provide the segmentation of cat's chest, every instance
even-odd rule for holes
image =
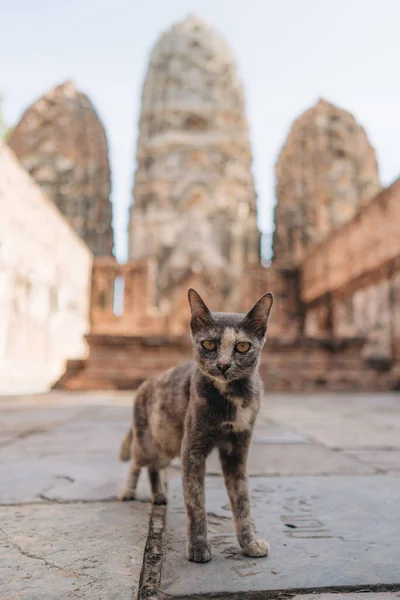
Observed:
[[[252,406],[246,405],[241,398],[229,398],[228,401],[231,406],[231,410],[226,412],[225,418],[222,418],[221,423],[221,429],[225,432],[238,432],[248,430],[250,430],[254,419],[254,410]]]

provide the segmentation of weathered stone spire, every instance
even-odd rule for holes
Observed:
[[[259,262],[259,234],[256,223],[256,197],[251,169],[252,158],[245,110],[243,89],[230,48],[222,37],[204,21],[195,15],[190,15],[163,34],[153,49],[143,88],[134,194],[130,225],[130,258],[153,258],[157,261],[160,286],[165,289],[172,283],[177,284],[193,268],[211,273],[222,282],[238,275],[243,267]]]
[[[276,165],[276,189],[277,203],[275,211],[275,230],[273,246],[275,259],[291,264],[298,262],[309,252],[312,247],[327,238],[331,232],[352,218],[359,209],[371,200],[380,188],[376,156],[364,130],[351,114],[320,98],[315,106],[304,113],[294,122]]]
[[[95,255],[111,255],[113,246],[113,236],[111,224],[112,211],[110,201],[110,172],[107,141],[104,128],[93,106],[87,96],[77,90],[71,80],[51,90],[35,102],[25,112],[10,136],[9,145],[19,158],[22,164],[53,200],[59,209],[89,247]]]

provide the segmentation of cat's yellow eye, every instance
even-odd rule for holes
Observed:
[[[240,353],[245,353],[250,349],[251,345],[249,342],[238,342],[235,347],[236,351],[237,351]]]
[[[210,340],[204,340],[202,343],[202,345],[206,350],[211,351],[215,350],[216,348],[216,344],[214,341]]]

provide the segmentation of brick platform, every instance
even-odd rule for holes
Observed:
[[[391,363],[371,364],[361,358],[363,340],[358,338],[346,339],[323,339],[302,338],[292,341],[268,339],[263,352],[260,371],[267,390],[282,391],[310,391],[329,390],[334,391],[389,390],[397,389],[400,381],[400,365]],[[87,338],[90,349],[89,359],[82,361],[69,361],[64,375],[56,384],[56,389],[81,390],[112,389],[134,389],[145,379],[187,360],[191,360],[193,350],[188,336],[171,337],[157,336],[140,337],[91,334]]]

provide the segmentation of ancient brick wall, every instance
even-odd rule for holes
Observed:
[[[256,277],[250,275],[253,271],[247,271],[237,293],[227,296],[221,293],[213,278],[204,273],[188,273],[179,286],[171,288],[168,294],[158,294],[157,273],[154,260],[131,261],[122,265],[111,258],[96,258],[93,265],[91,293],[91,332],[95,334],[109,335],[140,336],[161,335],[179,336],[188,334],[188,324],[190,315],[187,294],[189,287],[197,289],[213,311],[233,311],[248,310],[265,290],[258,294]],[[260,267],[263,276],[265,270]]]
[[[155,305],[154,288],[152,284],[152,267],[146,261],[140,262],[132,261],[127,264],[121,265],[111,258],[96,258],[93,264],[91,294],[91,332],[103,334],[124,335],[160,335],[163,322],[158,317],[161,312]]]
[[[20,165],[17,159],[10,149],[1,144],[0,149],[0,382],[1,392],[36,391],[47,389],[62,373],[66,359],[84,356],[86,351],[84,336],[89,327],[89,295],[92,254],[64,219],[52,202]]]
[[[362,351],[363,357],[376,360],[400,358],[400,200],[400,179],[380,193],[348,223],[339,230],[325,243],[317,247],[301,266],[301,297],[307,307],[305,331],[307,335],[363,336],[367,339]]]
[[[375,197],[368,206],[363,209],[348,223],[338,231],[327,241],[317,247],[309,257],[302,263],[302,274],[301,295],[303,300],[309,303],[328,292],[337,291],[351,284],[355,285],[357,280],[366,277],[370,279],[376,276],[377,271],[382,272],[400,253],[400,237],[399,233],[400,213],[400,179]]]
[[[334,297],[333,312],[334,329],[336,335],[361,335],[365,337],[366,342],[362,350],[362,355],[365,359],[379,361],[395,359],[400,360],[400,260],[397,272],[385,275],[380,281],[370,283],[353,290],[349,290],[347,294]]]

